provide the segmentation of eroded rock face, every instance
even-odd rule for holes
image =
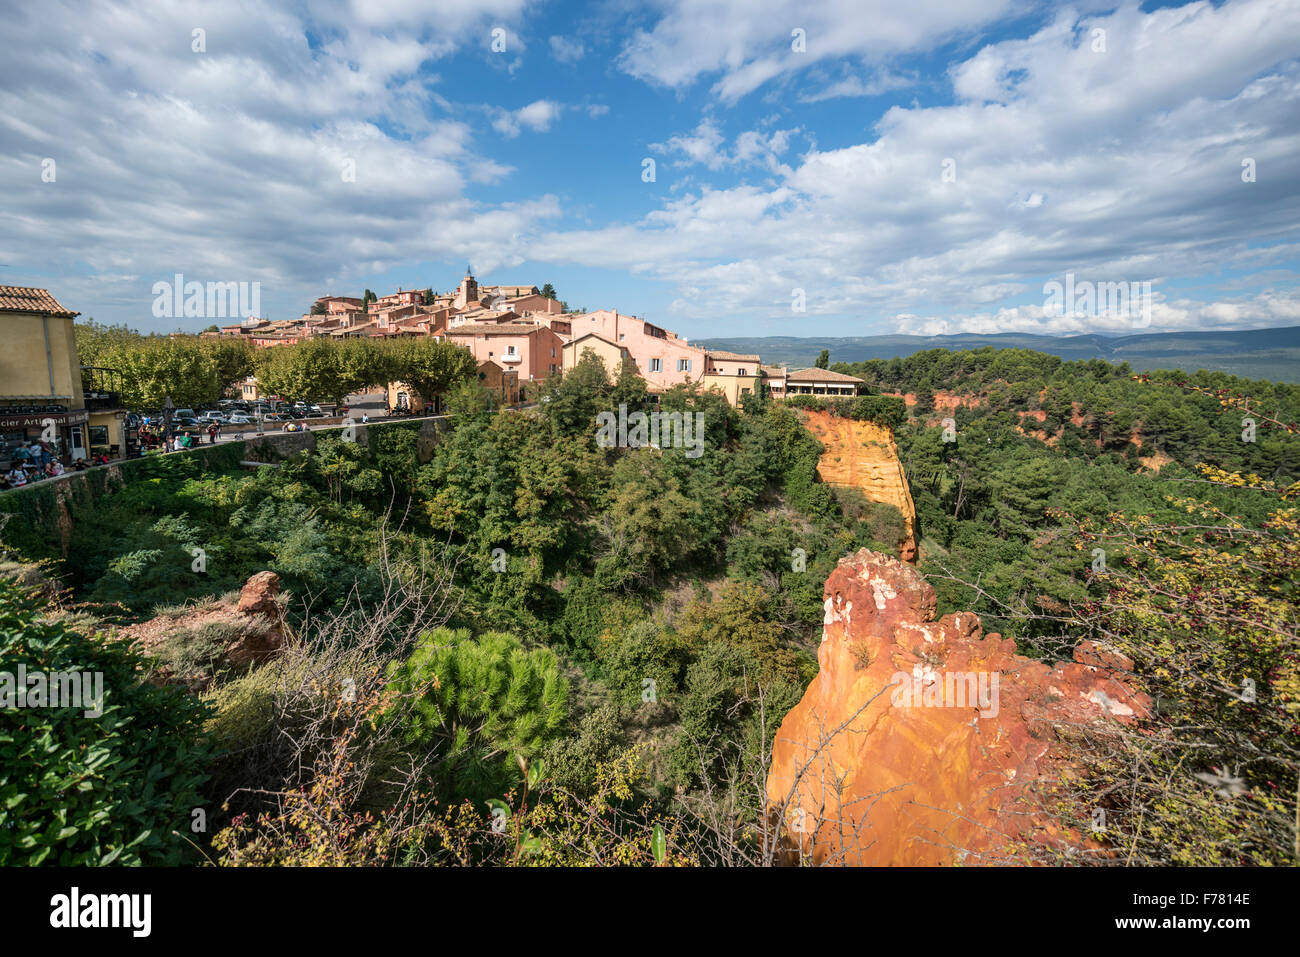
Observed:
[[[827,581],[819,673],[777,732],[767,787],[769,807],[783,817],[787,838],[814,862],[859,865],[928,865],[1005,863],[1021,859],[1025,844],[1081,842],[1079,836],[1065,833],[1045,810],[1039,785],[1069,771],[1071,758],[1059,732],[1066,726],[1132,722],[1146,715],[1151,701],[1123,681],[1131,661],[1086,641],[1074,652],[1075,661],[1050,666],[1015,654],[1014,641],[983,632],[978,615],[955,612],[935,621],[936,593],[911,565],[864,549],[843,559]]]
[[[240,614],[268,616],[274,618],[278,618],[279,611],[276,599],[280,591],[280,578],[275,572],[265,571],[254,574],[242,588],[237,610]]]
[[[277,597],[280,592],[280,578],[275,572],[263,571],[252,576],[242,589],[237,603],[224,599],[216,599],[198,604],[181,615],[155,618],[121,629],[117,638],[134,643],[148,656],[163,659],[152,678],[158,684],[177,683],[199,692],[207,687],[216,671],[242,671],[266,661],[280,648],[284,640],[284,621]],[[204,661],[187,661],[184,656],[175,653],[175,643],[194,640],[205,635],[211,636],[220,646],[204,651]],[[178,660],[193,667],[172,666]],[[168,644],[173,645],[172,654],[168,653]]]
[[[869,501],[892,505],[898,508],[905,520],[906,538],[900,545],[900,558],[914,562],[916,554],[916,511],[891,430],[878,424],[834,416],[826,412],[808,410],[804,424],[826,448],[818,462],[818,476],[827,484],[859,488]]]

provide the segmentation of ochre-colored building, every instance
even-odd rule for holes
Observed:
[[[732,406],[739,406],[742,396],[757,392],[762,381],[762,370],[759,356],[709,350],[706,355],[705,372],[701,384],[704,389],[715,389],[723,394]]]
[[[488,391],[498,397],[502,405],[510,406],[518,404],[521,400],[518,372],[512,369],[507,369],[490,360],[479,362],[478,369],[478,377],[480,384]]]
[[[628,349],[624,346],[615,343],[596,333],[588,333],[562,346],[563,370],[567,375],[581,360],[587,352],[593,353],[601,359],[612,380],[617,374],[624,358],[632,358]]]
[[[73,322],[79,313],[64,308],[46,289],[0,285],[0,377],[0,466],[8,467],[18,446],[44,440],[65,464],[88,457],[93,450],[120,459],[126,450],[125,416],[111,370],[85,370],[91,381],[91,393],[85,393]]]

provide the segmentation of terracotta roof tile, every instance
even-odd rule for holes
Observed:
[[[788,373],[786,381],[804,381],[842,383],[863,383],[862,379],[826,369],[810,368]]]
[[[452,337],[476,334],[494,334],[527,335],[536,330],[545,327],[535,323],[505,323],[470,322],[451,328],[445,334]]]
[[[66,309],[45,289],[28,287],[8,286],[0,286],[0,312],[38,313],[61,317],[74,318],[81,313]]]

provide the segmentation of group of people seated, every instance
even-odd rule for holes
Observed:
[[[56,458],[48,443],[41,441],[34,441],[29,444],[21,444],[11,451],[9,470],[0,472],[0,489],[17,488],[47,478],[53,478],[63,475],[66,470],[63,464]],[[83,459],[74,462],[74,468],[81,470],[87,468],[87,462]]]
[[[139,433],[140,446],[146,451],[161,449],[163,452],[168,452],[191,448],[196,444],[193,436],[187,433],[178,433],[169,437],[165,436],[160,428],[156,430],[142,428]]]

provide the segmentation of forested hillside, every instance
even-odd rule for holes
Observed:
[[[1054,605],[1081,597],[1085,571],[1074,553],[1062,554],[1056,509],[1101,521],[1111,512],[1150,513],[1168,518],[1176,511],[1164,500],[1168,495],[1203,494],[1227,510],[1243,508],[1258,521],[1269,506],[1223,489],[1207,488],[1196,468],[1201,462],[1255,475],[1284,487],[1300,479],[1300,442],[1268,420],[1300,421],[1300,386],[1237,379],[1222,373],[1202,373],[1189,378],[1166,372],[1136,378],[1128,368],[1096,360],[1069,363],[1044,353],[986,348],[968,352],[934,350],[903,358],[833,365],[836,370],[862,377],[874,391],[906,394],[914,400],[907,423],[896,434],[924,536],[922,571],[937,566],[965,581],[981,580],[983,596],[968,588],[952,593],[930,578],[953,603],[996,617],[998,602]],[[945,441],[941,419],[952,418],[952,441]],[[1227,400],[1233,396],[1250,397],[1247,407]]]
[[[948,335],[926,336],[904,334],[851,337],[793,336],[735,337],[700,340],[707,347],[742,353],[760,353],[768,363],[787,364],[793,369],[811,366],[822,350],[828,350],[833,357],[848,362],[904,357],[937,349],[959,352],[991,348],[1000,350],[1025,349],[1050,354],[1071,362],[1100,359],[1116,364],[1127,363],[1137,370],[1180,370],[1189,374],[1198,370],[1220,371],[1251,379],[1263,379],[1291,383],[1300,382],[1300,326],[1224,331],[1195,331],[1117,335],[1092,334],[1061,336],[1025,333],[959,333]]]
[[[816,481],[819,447],[794,407],[756,395],[734,410],[721,397],[680,386],[660,397],[660,410],[703,414],[703,455],[681,448],[602,448],[595,416],[620,405],[648,409],[645,383],[627,366],[612,378],[590,354],[569,375],[548,381],[534,410],[500,410],[473,384],[454,395],[452,426],[422,464],[413,429],[388,425],[363,444],[321,436],[317,450],[256,471],[177,456],[159,474],[72,510],[68,550],[24,528],[21,496],[0,504],[14,514],[0,535],[12,558],[41,563],[58,625],[40,624],[41,606],[3,586],[19,644],[56,627],[78,661],[87,658],[85,635],[119,658],[128,651],[108,639],[109,626],[184,615],[268,568],[283,580],[291,639],[277,658],[253,671],[228,667],[218,653],[220,635],[182,630],[170,636],[146,671],[199,674],[200,702],[148,730],[160,766],[186,769],[158,781],[151,840],[133,847],[95,840],[77,826],[0,845],[4,860],[185,859],[228,863],[771,862],[774,848],[762,812],[770,735],[816,673],[824,581],[841,557],[862,547],[895,555],[903,532],[899,511]],[[879,390],[916,396],[905,418],[900,400],[867,396],[856,411],[894,424],[922,535],[918,567],[939,592],[940,612],[974,610],[1031,656],[1051,658],[1095,623],[1116,592],[1093,548],[1119,569],[1139,539],[1174,547],[1191,503],[1255,535],[1295,520],[1279,495],[1300,477],[1295,428],[1298,388],[1213,375],[1133,379],[1127,369],[1018,350],[985,349],[838,366]],[[1207,654],[1231,671],[1250,655],[1261,687],[1285,689],[1280,721],[1295,698],[1295,607],[1284,556],[1257,555],[1258,612],[1274,637],[1228,653],[1231,630]],[[1253,860],[1273,861],[1286,805],[1221,826],[1259,831]],[[1251,769],[1294,791],[1294,729]],[[1157,649],[1183,623],[1157,618],[1133,639]],[[175,817],[179,806],[207,807],[209,829],[198,836]],[[117,792],[125,803],[140,771],[125,768]],[[132,737],[104,745],[128,765]],[[1118,527],[1130,531],[1128,546],[1099,543]],[[1212,561],[1191,545],[1176,561]],[[1105,754],[1092,770],[1099,776],[1117,773]],[[194,571],[194,549],[206,554],[206,571]],[[1164,685],[1171,702],[1189,689]]]

